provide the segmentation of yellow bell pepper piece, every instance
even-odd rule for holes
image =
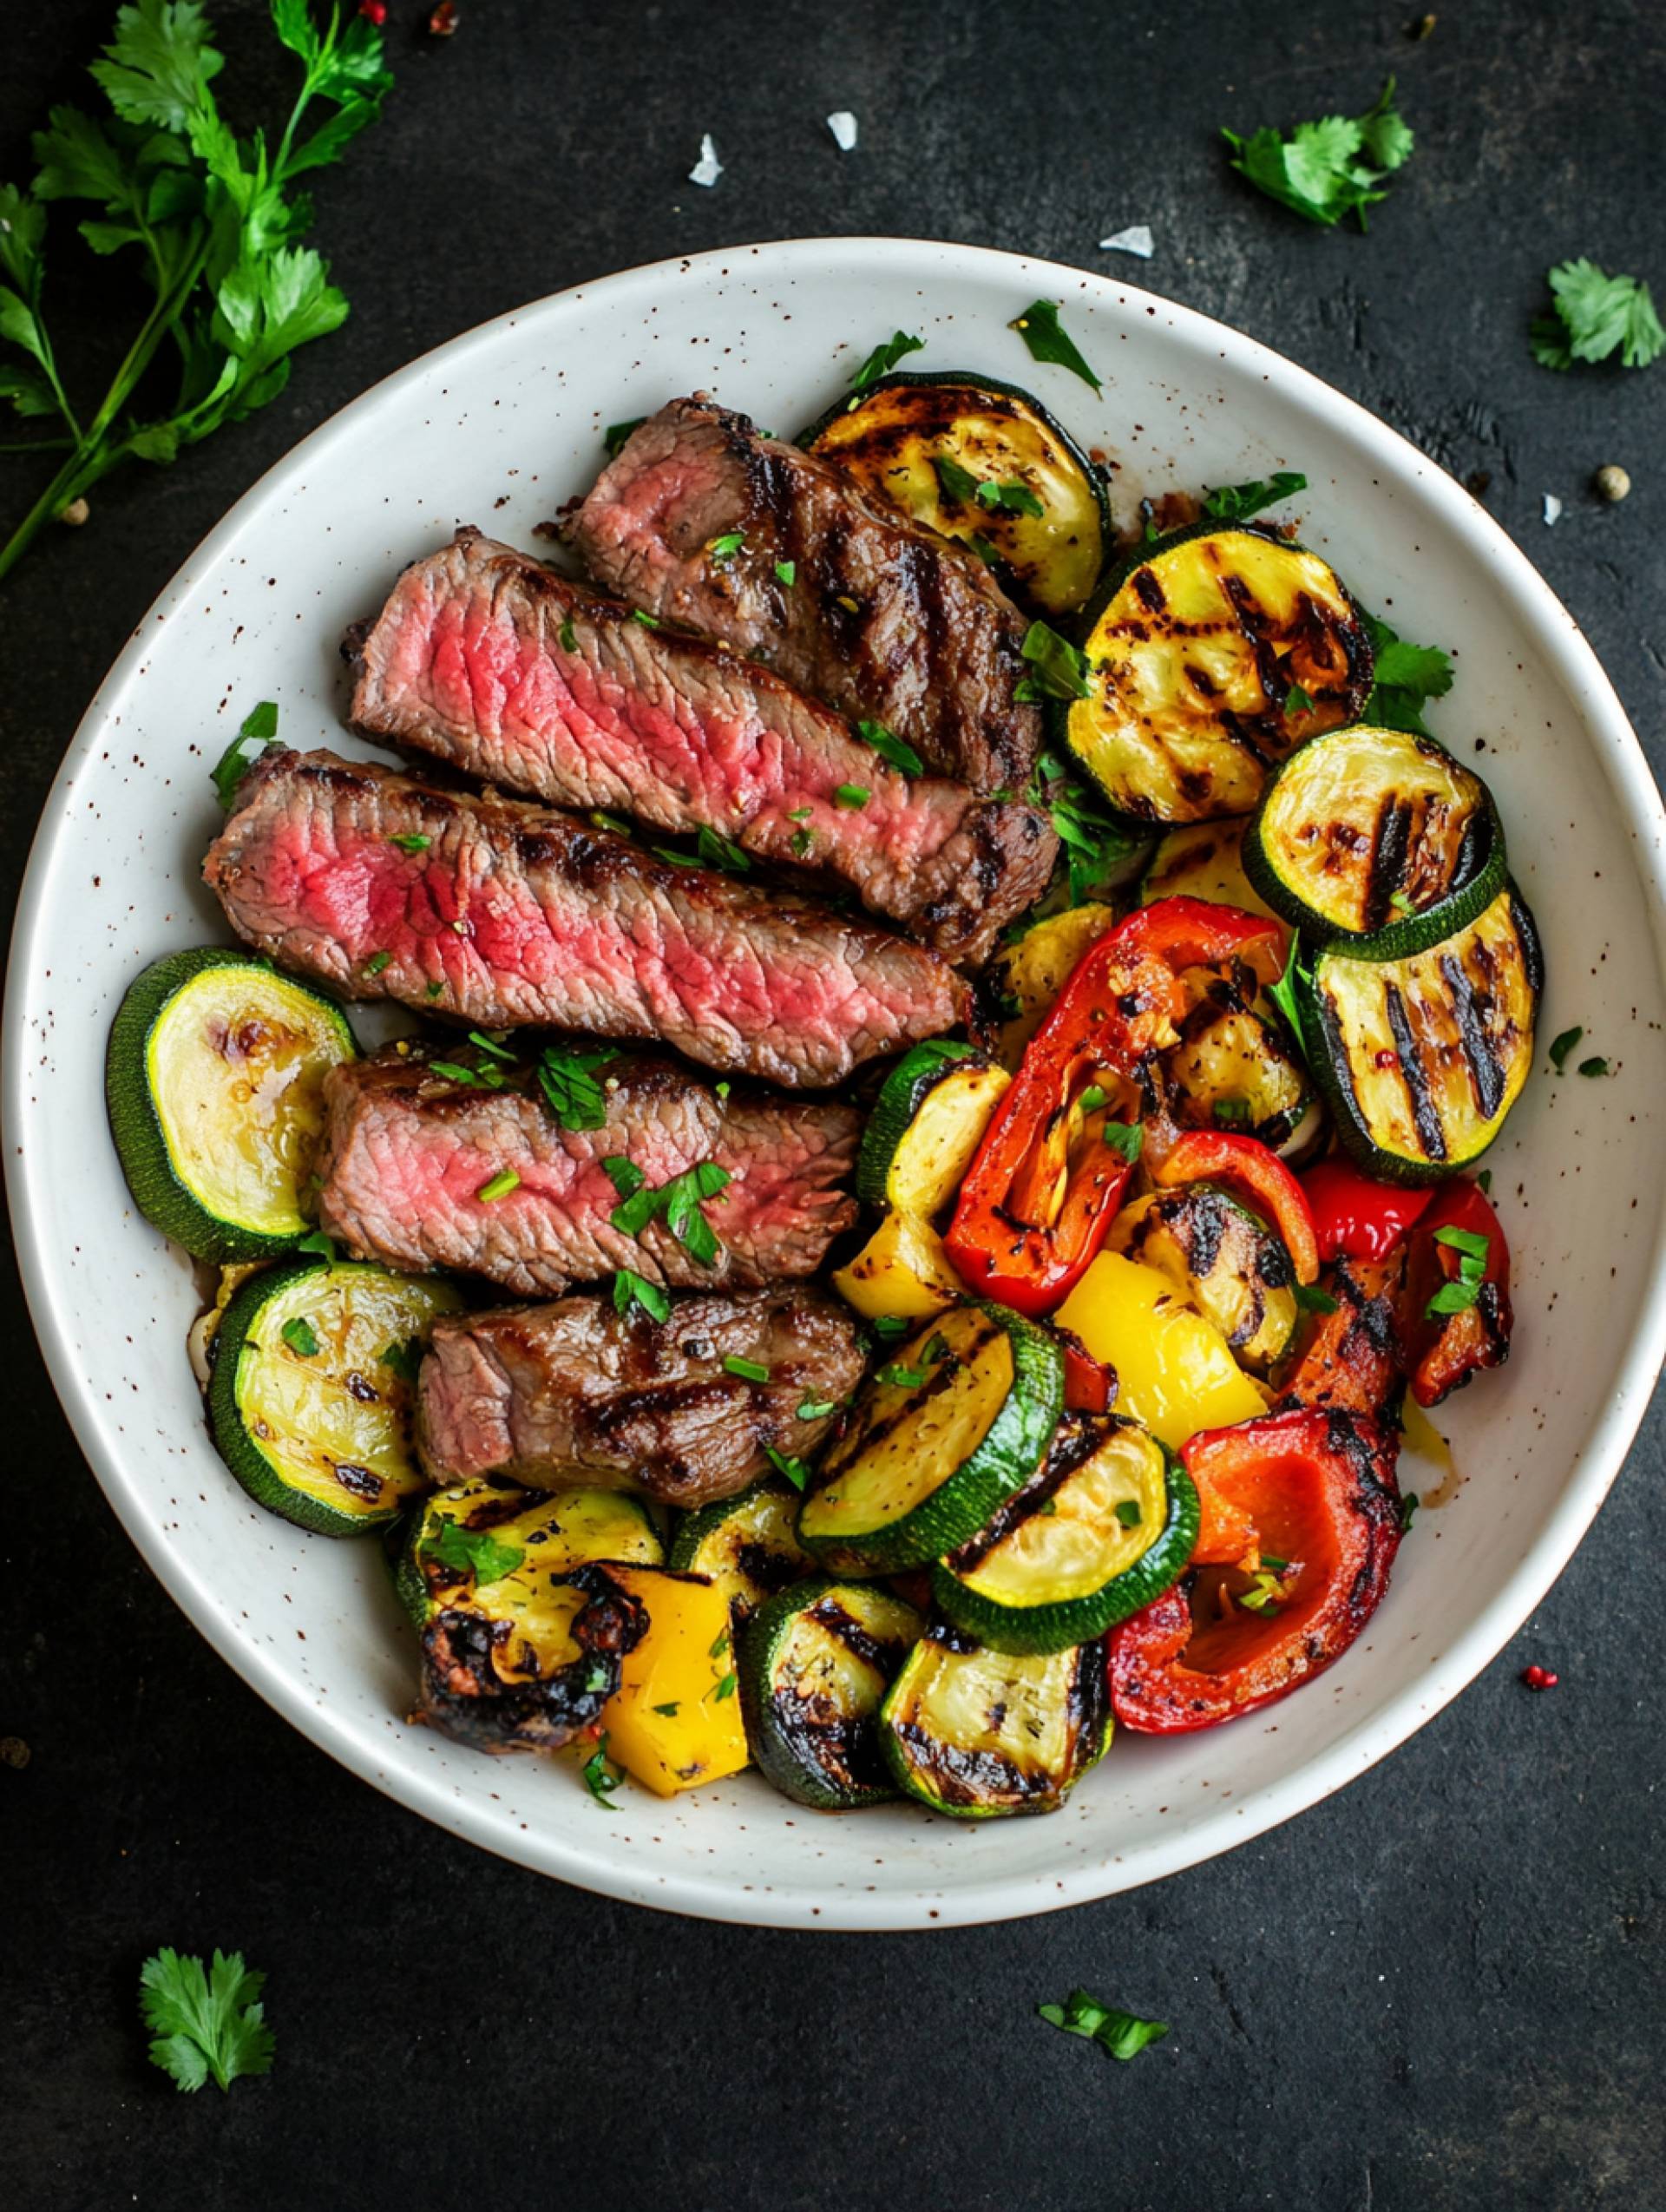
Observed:
[[[1017,1069],[1026,1047],[1053,1006],[1075,967],[1096,942],[1117,923],[1116,909],[1106,904],[1086,903],[1051,916],[1031,928],[995,964],[993,979],[997,992],[1018,1008],[1000,1030],[997,1048],[1000,1060],[1008,1069]]]
[[[1262,1414],[1270,1401],[1269,1392],[1239,1369],[1223,1334],[1186,1303],[1169,1276],[1118,1253],[1101,1252],[1054,1316],[1059,1325],[1076,1333],[1093,1357],[1114,1366],[1120,1383],[1114,1410],[1138,1420],[1175,1450],[1199,1430],[1234,1424]]]
[[[620,1686],[603,1710],[608,1754],[644,1787],[664,1797],[740,1771],[749,1760],[736,1678],[727,1598],[710,1579],[642,1566],[618,1566],[608,1570],[647,1610],[650,1624],[641,1641],[622,1661]]]

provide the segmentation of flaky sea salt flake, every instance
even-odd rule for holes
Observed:
[[[1139,224],[1128,226],[1099,241],[1099,250],[1122,252],[1144,259],[1151,258],[1154,251],[1153,235],[1149,226]]]
[[[1564,502],[1552,494],[1547,492],[1543,495],[1542,520],[1546,526],[1554,525],[1564,511]]]
[[[858,138],[857,119],[852,112],[841,110],[826,116],[826,123],[841,151],[849,152],[856,148]]]
[[[689,174],[689,181],[697,186],[710,187],[715,186],[725,169],[718,160],[712,135],[707,132],[702,137],[699,158],[695,167]]]

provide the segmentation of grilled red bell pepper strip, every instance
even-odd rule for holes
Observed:
[[[1313,1219],[1301,1183],[1270,1148],[1250,1136],[1207,1130],[1184,1132],[1151,1171],[1155,1181],[1164,1186],[1204,1181],[1223,1185],[1266,1217],[1287,1248],[1298,1282],[1310,1285],[1318,1279],[1319,1255]]]
[[[1412,1395],[1420,1407],[1433,1408],[1483,1369],[1499,1366],[1507,1361],[1513,1323],[1507,1240],[1491,1203],[1475,1183],[1464,1178],[1443,1185],[1413,1232],[1408,1270]],[[1455,1310],[1429,1312],[1430,1303],[1443,1294]]]
[[[1428,1189],[1417,1190],[1385,1185],[1368,1178],[1341,1158],[1329,1158],[1319,1163],[1302,1178],[1321,1259],[1381,1260],[1399,1242],[1429,1206],[1433,1192]]]
[[[1118,1379],[1115,1368],[1093,1357],[1073,1331],[1056,1326],[1054,1331],[1064,1353],[1064,1403],[1067,1410],[1101,1414],[1110,1411],[1118,1394]]]
[[[1384,1595],[1401,1532],[1394,1433],[1373,1421],[1334,1411],[1297,1409],[1192,1438],[1181,1454],[1203,1499],[1206,1487],[1252,1522],[1262,1558],[1281,1563],[1252,1579],[1237,1571],[1205,1567],[1111,1632],[1107,1661],[1112,1710],[1118,1724],[1137,1732],[1174,1733],[1201,1730],[1268,1705],[1328,1666],[1357,1638]]]
[[[1176,897],[1138,909],[1089,948],[1033,1039],[967,1172],[945,1243],[951,1262],[972,1290],[1034,1317],[1061,1304],[1099,1250],[1131,1172],[1131,1161],[1105,1137],[1105,1107],[1082,1108],[1082,1094],[1105,1076],[1128,1080],[1149,1054],[1171,1040],[1184,969],[1223,964],[1280,927],[1275,922],[1205,901]]]
[[[1333,1408],[1387,1421],[1397,1411],[1407,1366],[1402,1318],[1409,1251],[1402,1243],[1381,1260],[1340,1260],[1324,1272],[1321,1286],[1333,1303],[1331,1310],[1315,1312],[1298,1356],[1284,1374],[1280,1403]]]

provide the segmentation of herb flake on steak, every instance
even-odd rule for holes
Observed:
[[[758,432],[750,420],[698,396],[673,400],[636,430],[585,500],[572,523],[572,542],[599,583],[657,617],[712,633],[854,719],[875,719],[910,744],[929,765],[984,792],[1023,789],[1040,742],[1040,710],[1014,699],[1027,624],[976,555],[927,529],[872,509],[836,467]],[[730,559],[713,561],[712,542],[739,535],[742,543]]]
[[[701,1064],[796,1087],[831,1086],[866,1060],[952,1028],[964,1012],[965,988],[936,955],[869,924],[700,869],[679,869],[646,856],[631,842],[521,801],[444,793],[382,767],[274,746],[250,768],[203,870],[238,935],[289,969],[321,981],[350,999],[388,999],[493,1030],[534,1025],[624,1039],[660,1039]]]
[[[831,711],[728,648],[682,630],[646,628],[620,602],[597,597],[520,552],[464,528],[450,545],[407,568],[375,622],[354,629],[347,649],[358,671],[350,719],[362,734],[434,754],[480,779],[565,807],[624,813],[673,835],[712,829],[765,863],[815,869],[848,883],[870,910],[901,922],[946,958],[972,962],[984,958],[1000,929],[1040,897],[1051,873],[1058,841],[1044,812],[1020,803],[987,800],[940,776],[913,779],[889,765]],[[869,792],[862,808],[842,805],[836,795],[856,786]]]

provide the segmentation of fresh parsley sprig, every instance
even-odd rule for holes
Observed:
[[[1385,622],[1366,612],[1363,617],[1374,649],[1374,682],[1361,719],[1367,725],[1393,728],[1424,737],[1432,736],[1423,719],[1423,709],[1429,699],[1446,696],[1452,687],[1454,674],[1450,657],[1443,649],[1406,642]]]
[[[1087,383],[1098,395],[1102,391],[1102,382],[1062,325],[1059,304],[1042,299],[1033,302],[1008,325],[1021,336],[1033,359],[1065,367]]]
[[[1356,214],[1362,232],[1367,228],[1366,208],[1387,196],[1380,187],[1410,157],[1414,135],[1394,106],[1395,80],[1390,75],[1373,108],[1357,119],[1335,115],[1297,124],[1288,135],[1267,126],[1246,138],[1228,128],[1221,134],[1232,151],[1231,166],[1261,191],[1315,224],[1331,227],[1350,213]]]
[[[1269,480],[1250,480],[1235,486],[1220,486],[1208,492],[1204,502],[1204,514],[1208,520],[1226,523],[1243,522],[1263,509],[1307,489],[1309,480],[1300,471],[1279,470]]]
[[[1666,350],[1666,338],[1648,284],[1629,275],[1610,276],[1588,259],[1563,261],[1546,273],[1554,305],[1551,312],[1533,319],[1529,338],[1535,359],[1545,367],[1567,371],[1576,362],[1599,363],[1618,354],[1624,368],[1647,367]]]
[[[524,1547],[502,1543],[488,1531],[472,1531],[453,1519],[442,1518],[423,1540],[419,1555],[460,1576],[470,1575],[478,1588],[501,1581],[521,1565],[526,1556]]]
[[[166,1946],[147,1959],[141,1971],[141,2009],[145,2025],[153,2032],[148,2055],[184,2091],[196,2091],[212,2077],[224,2092],[236,2077],[266,2074],[271,2071],[274,2040],[259,1999],[266,1975],[248,1969],[240,1953],[224,1954],[216,1948],[207,1972],[199,1956],[180,1954]]]
[[[16,354],[0,362],[0,393],[21,417],[55,423],[57,432],[34,443],[64,456],[50,480],[0,549],[0,577],[12,568],[46,524],[129,458],[167,466],[184,449],[272,402],[285,386],[294,351],[339,325],[349,309],[317,251],[298,243],[312,223],[311,201],[292,187],[305,173],[335,161],[377,115],[390,82],[381,31],[367,16],[331,8],[321,24],[305,0],[270,0],[276,36],[302,63],[302,83],[274,145],[261,128],[240,139],[222,117],[212,87],[224,65],[200,0],[134,0],[118,10],[111,38],[90,71],[114,113],[104,118],[70,106],[56,107],[32,143],[38,172],[28,190],[0,186],[0,335]],[[57,355],[44,310],[47,207],[58,200],[89,202],[98,212],[78,225],[83,240],[98,255],[133,254],[151,302],[102,400],[84,414]],[[166,347],[178,360],[172,395],[155,412],[140,391]]]
[[[1149,2045],[1169,2034],[1169,2024],[1146,2019],[1102,2003],[1080,1988],[1072,1991],[1066,2005],[1039,2005],[1035,2010],[1041,2019],[1067,2033],[1093,2040],[1113,2059],[1127,2062]]]

